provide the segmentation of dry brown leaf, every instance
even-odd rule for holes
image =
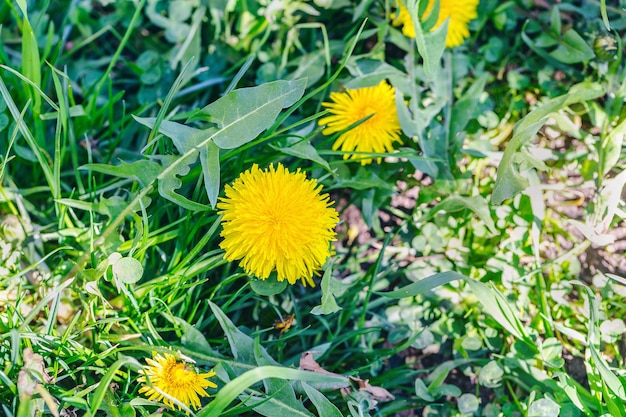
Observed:
[[[359,390],[369,393],[373,399],[381,401],[388,401],[393,400],[396,398],[384,388],[370,385],[368,380],[364,380],[353,376],[348,377],[357,384]],[[327,375],[343,377],[343,375],[327,371],[318,364],[313,357],[313,352],[304,352],[301,357],[300,362],[300,369],[303,370],[319,373]],[[346,396],[350,392],[349,387],[345,387],[341,389]]]
[[[382,401],[390,401],[396,398],[387,390],[381,387],[371,385],[368,380],[365,380],[354,377],[349,378],[356,382],[360,390],[365,391],[371,394],[374,399]]]
[[[313,352],[304,352],[301,357],[300,362],[300,369],[303,370],[334,376],[343,377],[343,375],[331,372],[324,369],[314,360],[313,356]]]

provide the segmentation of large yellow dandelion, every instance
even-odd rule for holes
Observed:
[[[330,93],[330,99],[334,102],[326,102],[322,103],[328,110],[331,115],[321,118],[319,124],[326,127],[321,131],[325,135],[329,135],[346,130],[351,126],[364,119],[365,121],[341,134],[332,147],[333,151],[339,149],[345,152],[344,159],[357,159],[364,165],[371,163],[372,159],[360,154],[355,154],[351,152],[366,152],[383,153],[393,151],[393,142],[400,142],[400,135],[401,129],[396,109],[394,88],[383,81],[376,86]]]
[[[225,250],[224,258],[229,261],[240,260],[241,267],[248,273],[265,280],[275,270],[279,281],[287,280],[291,285],[302,279],[303,284],[314,286],[312,278],[321,268],[331,254],[332,250],[331,241],[335,240],[334,228],[338,221],[338,215],[335,209],[331,208],[328,194],[320,194],[321,187],[314,179],[308,180],[305,174],[298,169],[294,174],[290,172],[280,164],[275,168],[272,164],[267,170],[261,170],[256,164],[250,169],[242,173],[232,184],[225,187],[225,197],[220,199],[217,207],[223,218],[223,226],[221,248]]]
[[[437,21],[432,31],[436,29],[448,19],[449,19],[446,41],[446,47],[455,47],[461,45],[466,38],[470,35],[468,27],[469,22],[477,17],[477,8],[480,0],[440,0],[439,7],[439,13]],[[401,0],[397,0],[398,10],[393,22],[394,25],[398,26],[402,25],[402,31],[405,36],[415,38],[415,29],[410,14],[408,10]],[[426,10],[420,20],[425,20],[429,15],[433,8],[435,1],[429,0]]]
[[[149,400],[154,400],[159,401],[173,408],[175,403],[167,397],[162,394],[165,393],[189,407],[197,409],[201,407],[200,397],[209,396],[204,388],[217,388],[216,384],[206,379],[215,376],[215,372],[199,374],[189,365],[182,362],[178,362],[175,356],[166,352],[163,356],[156,354],[153,359],[146,359],[148,365],[144,370],[144,375],[137,379],[144,384],[138,391],[147,396]],[[180,409],[179,405],[175,405]]]

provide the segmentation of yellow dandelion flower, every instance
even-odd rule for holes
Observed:
[[[200,397],[210,396],[204,389],[208,387],[216,389],[217,385],[206,379],[215,375],[215,371],[201,374],[196,373],[194,369],[190,365],[177,361],[175,356],[166,352],[163,356],[156,354],[153,359],[146,359],[148,366],[144,370],[144,375],[137,379],[144,384],[138,391],[147,396],[149,400],[154,400],[159,401],[173,408],[175,404],[171,400],[155,389],[156,388],[192,408],[201,408]]]
[[[319,124],[326,127],[321,131],[325,135],[330,135],[347,129],[361,120],[371,116],[363,122],[340,135],[332,147],[333,151],[339,149],[345,152],[344,159],[357,159],[364,165],[371,163],[373,159],[357,154],[353,154],[349,152],[370,152],[381,153],[393,151],[393,142],[401,142],[400,137],[401,129],[396,109],[394,88],[383,81],[376,86],[330,93],[330,99],[334,102],[322,102],[323,106],[327,108],[331,115],[320,119]]]
[[[232,184],[225,187],[225,198],[220,198],[218,205],[219,214],[223,215],[223,226],[221,248],[225,250],[224,258],[229,261],[240,260],[241,267],[248,273],[262,279],[268,278],[271,272],[276,271],[278,281],[286,280],[293,285],[299,280],[314,287],[312,277],[323,265],[332,252],[331,241],[335,240],[334,228],[338,221],[338,214],[334,208],[328,207],[332,204],[327,193],[320,195],[321,186],[313,179],[307,180],[306,175],[298,169],[296,173],[291,173],[279,163],[277,169],[272,165],[266,170],[261,170],[256,164],[250,169],[242,173]]]
[[[461,45],[465,39],[470,36],[468,26],[469,22],[477,17],[477,8],[480,0],[440,0],[439,7],[439,15],[436,23],[431,30],[435,30],[449,18],[446,47],[452,48]],[[393,22],[396,27],[402,25],[402,32],[405,36],[415,38],[415,31],[409,11],[401,1],[397,0],[398,10]],[[424,15],[420,20],[425,20],[433,9],[434,4],[434,0],[429,0]]]

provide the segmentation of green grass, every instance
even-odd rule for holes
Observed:
[[[558,4],[481,0],[467,40],[459,48],[442,48],[445,32],[429,33],[431,21],[419,26],[417,40],[407,39],[391,22],[396,5],[394,1],[273,2],[274,9],[261,2],[127,1],[60,2],[19,0],[0,4],[0,411],[7,416],[56,415],[116,416],[185,415],[139,393],[142,370],[153,353],[172,352],[204,373],[214,370],[216,387],[193,414],[200,416],[383,416],[586,417],[626,415],[624,356],[626,273],[624,265],[625,110],[624,3],[562,1]],[[229,184],[253,165],[279,164],[317,180],[331,197],[340,216],[334,250],[314,288],[256,279],[223,258],[222,217],[214,208]],[[381,161],[362,166],[331,146],[340,134],[326,137],[317,121],[326,114],[330,92],[375,86],[383,79],[394,86],[403,142],[390,154],[365,154]],[[284,333],[279,325],[293,314],[294,322]]]

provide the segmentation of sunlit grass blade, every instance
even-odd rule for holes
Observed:
[[[252,385],[267,378],[274,378],[305,381],[305,382],[334,383],[345,386],[349,386],[349,380],[346,378],[326,375],[294,369],[274,366],[263,366],[249,371],[234,379],[221,388],[210,404],[197,413],[197,417],[219,417],[228,406],[232,402],[243,392]]]

